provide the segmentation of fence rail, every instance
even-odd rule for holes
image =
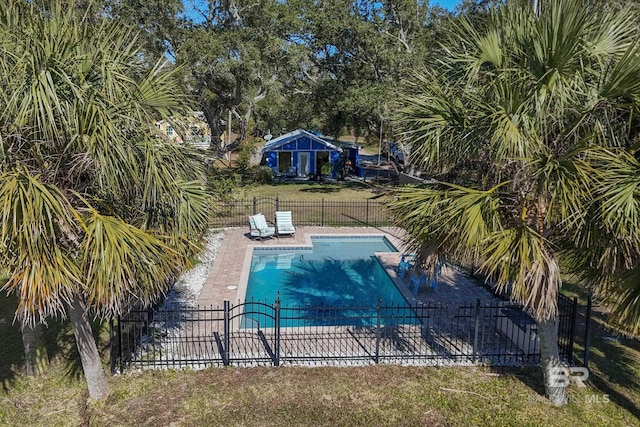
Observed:
[[[281,307],[279,300],[272,305],[261,302],[249,302],[233,305],[226,301],[223,307],[205,309],[180,307],[151,311],[133,311],[112,323],[112,369],[121,371],[130,368],[200,368],[209,366],[352,365],[375,364],[465,365],[470,364],[515,365],[535,365],[540,363],[540,346],[537,326],[531,317],[521,310],[521,306],[507,302],[483,303],[479,299],[456,307],[433,304],[410,306],[384,306],[380,300],[378,307]],[[562,359],[572,361],[577,301],[562,297],[559,303],[559,345]]]
[[[216,205],[213,227],[239,227],[247,225],[247,216],[263,213],[267,219],[274,219],[276,211],[292,211],[295,224],[302,226],[384,226],[392,225],[392,218],[382,202],[370,199],[341,201],[337,200],[283,200],[269,197],[259,198],[254,198],[250,200],[244,200],[220,202]]]

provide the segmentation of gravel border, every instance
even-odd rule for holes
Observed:
[[[225,235],[225,231],[220,229],[212,229],[206,234],[204,239],[206,243],[203,251],[198,257],[198,261],[196,265],[182,274],[176,281],[169,292],[162,306],[167,307],[178,305],[186,307],[195,307],[199,296],[210,271]]]

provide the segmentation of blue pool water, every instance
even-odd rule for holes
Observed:
[[[245,300],[265,302],[271,306],[279,296],[283,308],[281,326],[315,325],[375,324],[376,310],[380,298],[384,306],[406,306],[407,302],[374,256],[374,252],[398,252],[386,238],[377,236],[365,237],[312,237],[313,248],[258,248],[254,249]],[[250,326],[259,322],[261,326],[271,327],[274,320],[265,315],[246,313],[255,310],[246,307],[242,326]]]

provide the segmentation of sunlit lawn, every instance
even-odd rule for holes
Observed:
[[[323,181],[288,179],[273,180],[271,184],[259,184],[255,182],[256,166],[243,171],[235,167],[230,169],[217,163],[211,176],[212,179],[233,177],[240,182],[232,189],[234,199],[250,200],[254,197],[277,197],[287,200],[318,200],[322,199],[331,200],[362,200],[379,196],[388,189],[379,186],[369,181],[353,180],[340,181],[327,178]]]
[[[278,197],[282,199],[291,200],[306,199],[317,200],[321,199],[334,200],[362,200],[380,195],[378,188],[367,186],[365,183],[345,182],[302,182],[298,183],[290,182],[282,182],[269,185],[255,185],[245,188],[247,198],[258,197]]]
[[[342,368],[214,368],[202,371],[179,371],[131,372],[110,378],[111,393],[104,402],[88,404],[69,329],[65,324],[53,324],[47,335],[52,363],[46,374],[38,378],[27,378],[21,372],[24,363],[18,327],[11,323],[13,302],[3,297],[0,312],[0,359],[3,390],[0,394],[0,425],[21,426],[113,425],[186,426],[230,425],[267,426],[297,425],[354,426],[508,425],[519,426],[637,426],[640,404],[640,348],[637,341],[621,338],[612,341],[598,316],[592,337],[591,372],[588,388],[570,387],[571,404],[561,408],[552,407],[543,397],[540,370],[531,368],[433,367],[378,366]],[[100,341],[104,352],[106,342],[103,337]]]

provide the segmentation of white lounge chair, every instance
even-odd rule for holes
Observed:
[[[269,227],[263,214],[256,214],[258,215],[249,216],[250,234],[253,237],[260,239],[260,240],[266,237],[272,238],[275,234],[275,227]]]
[[[280,235],[288,234],[293,235],[296,231],[295,227],[292,222],[292,215],[291,211],[276,211],[275,217],[276,221],[276,226],[277,234]]]

